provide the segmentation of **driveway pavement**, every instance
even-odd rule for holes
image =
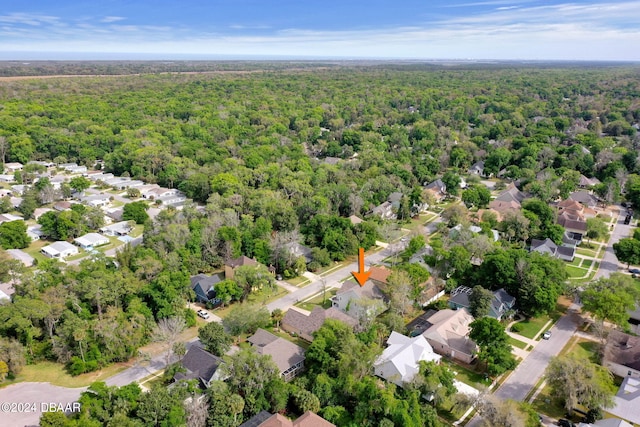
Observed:
[[[0,389],[0,425],[4,427],[14,427],[35,426],[39,425],[39,420],[43,412],[55,409],[70,409],[71,411],[80,409],[77,402],[81,394],[87,388],[67,388],[54,386],[48,383],[19,383]]]
[[[611,273],[619,271],[622,268],[627,267],[623,264],[620,264],[613,250],[613,244],[618,242],[621,238],[626,238],[632,235],[632,227],[623,223],[626,215],[626,209],[620,206],[620,213],[607,245],[603,259],[601,261],[599,269],[593,279],[597,279],[601,277],[608,277]]]

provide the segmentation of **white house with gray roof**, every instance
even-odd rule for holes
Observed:
[[[58,259],[63,259],[69,256],[77,255],[79,251],[77,247],[65,241],[58,241],[46,246],[41,249],[41,254],[49,258]]]

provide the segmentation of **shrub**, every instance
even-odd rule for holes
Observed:
[[[513,332],[517,333],[522,331],[522,325],[518,324],[520,323],[514,323],[510,328],[511,332]]]

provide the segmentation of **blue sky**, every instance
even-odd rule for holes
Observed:
[[[599,60],[640,60],[640,1],[605,0],[545,1],[515,0],[394,0],[129,0],[2,0],[0,11],[0,59],[39,59],[133,58],[226,57],[260,56],[269,57],[463,59]]]

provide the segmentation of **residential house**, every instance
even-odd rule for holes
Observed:
[[[224,269],[225,277],[228,279],[233,279],[235,270],[241,266],[253,266],[257,267],[259,264],[255,259],[249,258],[245,256],[241,256],[231,260],[224,264]]]
[[[522,201],[528,197],[516,187],[512,182],[510,185],[493,200],[489,204],[489,208],[498,211],[502,216],[510,211],[516,210],[520,210]]]
[[[42,248],[40,252],[45,256],[51,258],[57,259],[61,259],[78,254],[79,252],[77,247],[65,241],[57,241]]]
[[[566,213],[579,219],[583,221],[588,218],[592,218],[596,216],[597,212],[593,209],[585,206],[579,202],[571,199],[567,199],[560,202],[556,205],[557,209],[558,215]]]
[[[624,333],[613,329],[608,335],[606,344],[604,349],[603,364],[614,374],[621,377],[630,377],[640,380],[640,337]]]
[[[176,208],[180,208],[184,205],[188,198],[182,193],[177,193],[177,194],[170,196],[163,197],[155,199],[156,203],[157,203],[162,207],[168,207],[170,206]]]
[[[544,240],[532,239],[530,251],[548,255],[571,263],[574,260],[576,249],[575,245],[568,244],[564,243],[560,246],[555,244],[551,239],[547,238]]]
[[[371,215],[380,217],[382,219],[395,219],[396,215],[394,212],[392,202],[386,201],[381,204],[373,208],[371,212]]]
[[[432,347],[435,352],[442,355],[468,364],[472,362],[475,357],[476,345],[469,337],[470,329],[470,324],[474,319],[466,309],[454,310],[447,309],[436,312],[425,319],[421,319],[423,323],[421,329],[424,329],[423,335]]]
[[[484,171],[485,164],[484,161],[479,161],[475,163],[468,169],[468,173],[471,175],[475,175],[483,177],[485,176]]]
[[[21,184],[17,185],[11,185],[12,193],[15,196],[20,196],[24,194],[24,193],[29,187],[28,185],[24,185]]]
[[[505,290],[501,288],[493,292],[493,297],[489,311],[488,316],[500,320],[514,308],[516,300],[513,296],[509,295]],[[449,300],[449,306],[454,309],[470,309],[470,303],[469,298],[472,293],[472,289],[465,286],[459,286],[451,292],[451,296]]]
[[[31,267],[35,264],[35,260],[32,256],[25,252],[19,249],[6,249],[7,254],[12,258],[21,262],[27,267]]]
[[[208,352],[202,348],[196,345],[192,345],[187,352],[180,363],[187,372],[177,372],[174,376],[174,381],[198,379],[202,387],[206,388],[210,386],[211,381],[216,380],[222,380],[219,369],[223,362],[222,359]]]
[[[359,320],[361,319],[374,317],[386,310],[385,296],[377,285],[371,280],[367,280],[363,287],[353,280],[349,280],[344,282],[342,286],[331,299],[332,303],[332,307],[336,308]]]
[[[372,281],[380,290],[384,290],[388,285],[388,279],[392,272],[392,271],[384,266],[371,266],[369,269],[370,275],[368,280]]]
[[[10,197],[12,193],[12,191],[8,189],[0,189],[0,197]]]
[[[463,229],[462,224],[458,224],[450,230],[449,237],[455,237],[456,233],[460,233]],[[475,234],[480,234],[482,231],[482,227],[471,225],[466,228],[472,233]],[[500,238],[500,234],[497,230],[491,229],[491,234],[490,238],[496,243]]]
[[[586,207],[593,208],[597,206],[599,199],[588,191],[584,190],[580,190],[572,193],[569,195],[568,199],[576,201],[582,204]]]
[[[332,423],[328,422],[316,414],[310,411],[305,412],[302,416],[293,421],[290,420],[280,414],[273,414],[273,415],[266,411],[262,411],[238,427],[337,427]]]
[[[141,192],[142,197],[146,199],[152,199],[152,200],[165,198],[181,194],[180,190],[174,189],[169,189],[161,187],[147,188],[144,192]]]
[[[23,217],[16,215],[6,213],[4,214],[0,214],[0,224],[7,222],[18,221],[23,221],[24,219]]]
[[[8,163],[4,163],[4,172],[7,174],[13,174],[18,171],[22,171],[23,169],[23,164],[22,164],[18,162],[12,162]]]
[[[74,175],[78,175],[86,173],[89,169],[85,166],[81,166],[75,165],[77,166],[69,166],[64,169],[70,174]]]
[[[77,163],[60,163],[62,164],[58,164],[58,168],[61,169],[66,170],[69,168],[73,168],[78,166]]]
[[[43,161],[30,161],[26,163],[29,164],[33,164],[45,167],[46,169],[51,168],[55,166],[55,164],[51,162]]]
[[[96,233],[88,233],[84,235],[74,239],[74,243],[82,248],[86,250],[91,250],[99,246],[106,245],[110,243],[109,239],[103,235]]]
[[[629,317],[629,325],[631,329],[631,332],[637,335],[640,335],[640,305],[636,305],[635,309],[633,310],[628,311]]]
[[[225,279],[224,278],[223,274],[207,275],[201,274],[190,277],[191,286],[196,296],[196,301],[205,304],[209,303],[215,305],[220,303],[221,301],[216,298],[215,285]]]
[[[438,202],[440,201],[447,195],[446,190],[446,186],[440,178],[430,183],[425,186],[425,190],[432,195],[434,199]]]
[[[411,338],[393,331],[387,341],[388,346],[374,364],[374,374],[401,387],[413,380],[414,376],[419,372],[419,362],[423,361],[439,363],[442,356],[434,353],[433,348],[421,334]]]
[[[94,207],[108,207],[111,203],[111,195],[107,194],[93,194],[95,195],[90,195],[82,197],[81,200],[84,204]]]
[[[59,190],[64,182],[68,181],[68,177],[61,175],[56,175],[51,177],[50,176],[49,180],[54,189]]]
[[[403,195],[403,193],[399,192],[392,192],[389,196],[387,200],[387,201],[391,203],[393,208],[395,210],[399,209],[400,203],[402,199]]]
[[[42,227],[39,223],[35,225],[31,225],[27,227],[27,234],[31,239],[33,241],[39,240],[45,235],[42,231]]]
[[[11,183],[15,182],[15,175],[9,174],[0,174],[0,182]]]
[[[285,248],[289,253],[292,259],[296,259],[302,256],[304,257],[307,263],[311,262],[313,260],[311,254],[311,248],[308,247],[297,242],[290,242],[285,245]]]
[[[625,376],[619,389],[614,398],[614,408],[607,408],[607,412],[615,416],[623,419],[635,424],[640,424],[640,401],[640,379],[629,376]],[[625,427],[629,424],[617,424]]]
[[[36,221],[43,215],[48,212],[50,212],[54,210],[50,208],[36,208],[33,213],[33,216]]]
[[[103,234],[111,236],[124,236],[129,234],[133,229],[133,227],[129,221],[122,221],[106,226],[102,227],[98,230]]]
[[[591,178],[587,178],[586,176],[581,174],[580,176],[580,180],[578,186],[582,188],[588,188],[592,187],[601,183],[601,181],[595,177]]]
[[[121,222],[122,220],[123,212],[123,208],[119,207],[117,208],[108,208],[104,210],[105,212],[106,217],[108,217],[110,221],[107,222],[114,222],[112,221]]]
[[[568,233],[570,237],[576,240],[582,240],[582,236],[586,234],[587,228],[587,223],[578,216],[573,215],[567,212],[563,212],[559,214],[556,223],[564,227],[566,232]]]
[[[280,371],[281,375],[285,381],[289,381],[304,369],[305,351],[303,348],[285,339],[276,336],[263,329],[258,329],[255,334],[247,339],[258,353],[264,355],[270,355]]]
[[[301,312],[294,307],[288,309],[283,318],[280,324],[281,328],[289,333],[294,334],[307,341],[312,342],[314,333],[321,328],[326,319],[335,319],[347,324],[353,328],[358,324],[358,321],[347,314],[334,307],[331,307],[325,310],[317,305],[308,315]]]
[[[53,209],[60,212],[68,210],[70,210],[72,205],[74,205],[70,202],[66,201],[60,201],[54,204]]]
[[[123,181],[118,185],[115,187],[120,190],[125,190],[129,188],[139,187],[140,186],[144,185],[144,182],[140,180],[132,180],[131,179]]]

